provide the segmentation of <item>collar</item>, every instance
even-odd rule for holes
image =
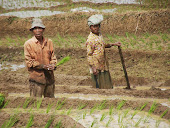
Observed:
[[[102,36],[100,32],[99,35],[99,36],[91,32],[90,31],[90,35],[91,35],[95,37],[101,37]]]
[[[47,39],[43,37],[43,41],[42,48],[44,47],[47,42]],[[34,35],[32,38],[33,42],[35,42],[37,45],[38,41]]]

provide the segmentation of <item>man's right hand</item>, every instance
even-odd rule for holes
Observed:
[[[55,70],[56,68],[56,66],[52,64],[47,64],[49,65],[45,65],[44,64],[43,69],[48,70]]]

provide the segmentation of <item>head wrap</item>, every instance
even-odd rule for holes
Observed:
[[[97,14],[90,16],[88,19],[88,24],[89,26],[94,25],[100,24],[103,20],[103,15],[99,14]]]
[[[45,28],[44,24],[43,24],[41,19],[39,18],[34,18],[32,24],[31,28],[29,29],[31,30],[35,27],[40,27],[44,29],[45,29]]]

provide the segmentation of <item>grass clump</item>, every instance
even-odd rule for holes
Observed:
[[[103,102],[102,101],[98,107],[99,110],[102,110],[106,108],[108,106],[106,105],[107,101],[105,99]]]
[[[66,99],[63,100],[62,102],[59,100],[59,101],[58,100],[56,105],[56,110],[58,110],[62,108],[66,101]],[[61,102],[61,103],[60,102]]]
[[[126,102],[127,101],[123,100],[119,103],[118,102],[117,110],[120,110]]]
[[[27,108],[28,105],[32,99],[31,98],[27,98],[24,103],[23,106],[24,109]]]
[[[34,115],[31,115],[26,126],[26,128],[29,128],[33,125]]]
[[[84,108],[88,105],[87,103],[83,104],[85,103],[80,103],[77,108],[79,109],[77,110],[80,110]]]
[[[4,95],[0,93],[0,108],[4,106],[5,96]]]
[[[54,117],[53,114],[47,122],[45,126],[45,128],[49,128],[54,120]]]
[[[14,126],[14,124],[18,122],[18,116],[19,115],[16,114],[12,115],[8,121],[5,121],[1,127],[2,128],[9,128]]]

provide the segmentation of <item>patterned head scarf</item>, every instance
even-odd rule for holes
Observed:
[[[91,25],[95,25],[100,24],[103,20],[103,15],[99,14],[96,14],[91,16],[88,18],[88,22],[89,28]]]

